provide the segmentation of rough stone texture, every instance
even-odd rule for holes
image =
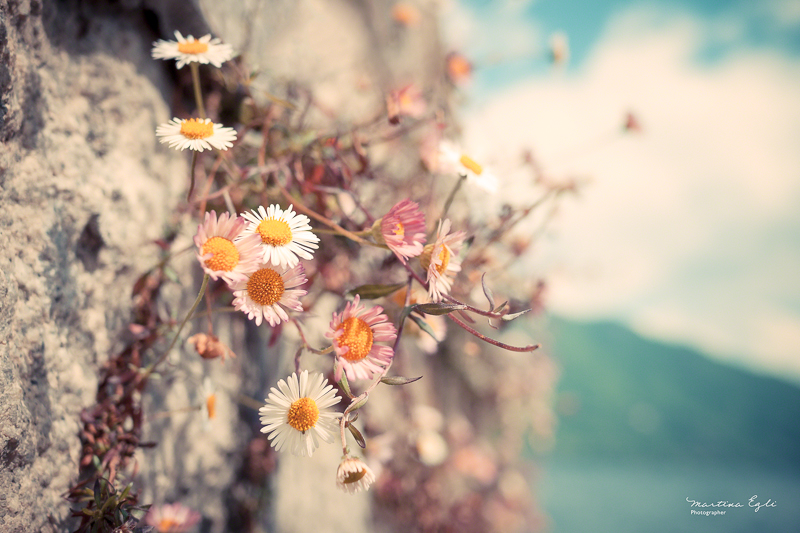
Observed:
[[[119,345],[130,307],[130,291],[135,278],[158,259],[152,240],[161,236],[183,184],[174,177],[186,173],[186,162],[159,146],[153,134],[156,125],[170,116],[161,94],[163,71],[149,60],[149,37],[140,12],[120,17],[120,12],[68,1],[6,0],[0,3],[0,249],[0,532],[66,531],[69,507],[63,496],[78,472],[80,410],[92,404],[97,388],[97,368]]]

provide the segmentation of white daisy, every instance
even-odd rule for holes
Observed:
[[[467,180],[487,192],[492,193],[497,193],[499,183],[497,177],[465,153],[463,149],[450,141],[442,140],[439,145],[438,152],[438,166],[437,170],[441,173],[455,173],[467,176]]]
[[[337,487],[346,492],[352,494],[361,491],[366,491],[375,480],[375,476],[373,472],[365,462],[358,458],[345,456],[337,469]]]
[[[153,43],[152,55],[153,59],[176,59],[178,69],[190,63],[195,62],[212,65],[219,68],[222,64],[235,56],[234,50],[229,44],[225,44],[218,38],[212,39],[210,34],[197,39],[190,35],[184,38],[179,31],[175,31],[176,41],[159,40]]]
[[[298,299],[307,294],[306,290],[294,288],[302,285],[307,281],[303,265],[298,263],[295,267],[281,272],[275,270],[268,264],[261,264],[258,270],[248,275],[247,279],[238,282],[230,286],[234,293],[233,306],[247,315],[249,319],[254,320],[258,326],[265,320],[274,326],[290,319],[284,308],[300,311],[304,310]]]
[[[429,297],[434,302],[442,301],[442,295],[448,293],[451,289],[453,278],[461,269],[461,261],[458,256],[466,233],[460,231],[450,234],[451,224],[449,218],[442,221],[440,220],[435,242],[424,247],[423,252],[420,256],[420,264],[427,273],[427,281],[429,285]]]
[[[278,389],[273,387],[266,401],[266,405],[259,409],[263,426],[261,433],[269,433],[268,438],[277,452],[287,448],[295,455],[310,457],[319,445],[320,439],[332,444],[337,428],[337,413],[328,409],[342,400],[335,393],[333,386],[329,384],[320,372],[310,376],[307,370],[301,373],[299,379],[296,373],[278,382]]]
[[[200,119],[196,118],[188,119],[173,118],[170,122],[157,126],[156,133],[162,144],[169,143],[170,148],[184,150],[188,148],[200,152],[214,148],[221,150],[226,150],[232,146],[237,137],[236,131],[232,128],[212,123],[210,119]]]
[[[258,211],[252,210],[241,214],[249,223],[248,227],[244,230],[244,235],[255,234],[260,235],[263,246],[263,262],[282,267],[293,267],[299,263],[298,257],[308,260],[312,258],[313,250],[318,249],[319,238],[311,231],[310,220],[307,216],[295,213],[291,204],[287,210],[282,210],[278,204],[272,204],[266,210],[263,206],[259,206]]]

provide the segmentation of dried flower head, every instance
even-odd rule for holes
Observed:
[[[272,204],[266,210],[263,206],[259,206],[258,211],[254,210],[241,214],[249,222],[244,233],[247,235],[254,234],[259,236],[262,244],[263,262],[282,267],[293,267],[299,263],[298,257],[308,260],[312,259],[313,250],[318,249],[319,238],[311,231],[310,220],[307,216],[295,213],[291,204],[287,210],[282,210],[278,204]]]
[[[156,133],[162,144],[168,143],[170,147],[181,150],[189,149],[201,152],[215,148],[219,150],[226,150],[232,146],[237,137],[236,131],[232,128],[212,123],[210,119],[201,119],[197,118],[185,119],[173,118],[170,122],[157,126]]]
[[[199,333],[188,338],[187,342],[194,345],[195,349],[200,356],[205,359],[211,359],[220,358],[224,363],[225,357],[236,357],[235,353],[226,345],[219,340],[219,338],[211,334]]]
[[[377,242],[384,243],[404,262],[408,259],[420,255],[426,241],[425,216],[419,209],[419,205],[411,200],[406,199],[393,206],[385,216],[373,225],[373,236]]]
[[[427,281],[429,285],[429,297],[434,302],[442,301],[442,295],[448,293],[451,289],[453,278],[461,269],[461,262],[458,256],[465,236],[463,230],[450,234],[451,224],[449,218],[439,222],[436,241],[424,247],[423,252],[420,257],[420,264],[427,273]]]
[[[287,270],[275,270],[271,264],[261,264],[257,270],[248,275],[246,280],[239,281],[231,285],[234,295],[233,306],[247,315],[249,319],[254,320],[258,326],[265,320],[273,327],[289,319],[285,309],[289,309],[300,312],[303,308],[299,298],[307,294],[306,290],[296,288],[307,282],[303,265],[298,263],[295,267]]]
[[[184,38],[179,31],[175,31],[176,41],[159,40],[153,43],[152,55],[153,59],[176,59],[178,69],[189,63],[195,62],[203,64],[211,64],[218,68],[224,63],[235,56],[233,48],[229,45],[224,43],[218,38],[212,39],[210,34],[197,39],[190,35]]]
[[[391,361],[394,354],[393,347],[376,344],[380,342],[390,342],[395,340],[397,335],[395,327],[390,323],[381,306],[375,306],[369,309],[360,304],[360,296],[356,295],[353,301],[347,303],[345,309],[340,313],[334,313],[329,329],[325,336],[331,339],[336,353],[335,380],[339,382],[343,369],[349,380],[371,379],[375,373],[381,373]]]
[[[198,249],[197,258],[206,273],[214,280],[221,278],[230,284],[239,280],[246,279],[246,274],[256,271],[260,258],[260,240],[254,236],[241,237],[247,221],[240,217],[226,213],[221,214],[218,219],[215,211],[206,212],[204,222],[198,226],[198,231],[194,238],[194,242]]]
[[[320,372],[309,375],[307,370],[301,373],[299,379],[296,373],[278,382],[278,389],[272,388],[265,405],[259,411],[263,427],[260,431],[267,433],[273,447],[278,451],[288,448],[292,454],[310,457],[319,445],[320,439],[331,444],[337,428],[336,420],[337,414],[329,409],[342,399],[335,395],[335,391]]]
[[[337,470],[337,479],[336,483],[338,488],[351,494],[362,491],[366,491],[375,480],[375,475],[367,464],[359,458],[353,457],[345,456],[341,462]]]
[[[156,506],[150,508],[144,520],[146,524],[153,527],[159,533],[183,533],[188,531],[201,520],[200,514],[192,509],[179,503]]]

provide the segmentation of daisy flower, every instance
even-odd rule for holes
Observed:
[[[157,127],[156,134],[160,139],[160,144],[169,143],[170,148],[180,149],[182,151],[188,148],[200,152],[214,148],[221,150],[226,150],[232,146],[237,137],[236,131],[232,128],[212,123],[210,119],[200,119],[196,118],[186,119],[173,118],[170,122]]]
[[[332,339],[336,354],[335,381],[339,382],[343,369],[349,380],[364,379],[371,379],[373,374],[383,372],[385,366],[390,363],[394,354],[392,347],[375,344],[377,342],[390,342],[395,340],[397,335],[395,327],[390,323],[381,306],[374,306],[368,310],[360,302],[360,296],[356,295],[355,299],[347,304],[343,312],[339,314],[334,313],[329,331],[325,333],[326,337]]]
[[[295,267],[279,271],[274,269],[270,265],[262,263],[256,271],[248,275],[246,279],[231,285],[234,295],[233,306],[244,313],[259,326],[264,319],[273,327],[283,321],[289,321],[285,308],[298,311],[304,310],[298,299],[307,294],[307,290],[295,289],[307,282],[303,265],[298,263]]]
[[[425,215],[420,212],[418,204],[410,200],[406,199],[393,206],[387,214],[373,224],[373,236],[378,243],[384,243],[404,262],[409,258],[415,257],[421,254],[426,241],[425,228]]]
[[[469,181],[489,193],[495,193],[498,189],[498,179],[494,174],[490,172],[468,155],[466,155],[463,149],[450,141],[442,140],[439,145],[437,163],[437,171],[441,173],[456,173],[460,175],[466,175]]]
[[[424,114],[427,108],[426,102],[420,89],[414,84],[410,84],[398,90],[391,91],[386,97],[387,111],[390,123],[395,124],[399,123],[401,116],[408,116],[414,118],[419,118]]]
[[[144,519],[146,524],[153,527],[159,533],[183,533],[189,530],[200,521],[200,514],[192,509],[179,503],[166,504],[156,507],[151,507]]]
[[[278,382],[278,389],[273,387],[266,401],[266,405],[259,409],[263,426],[261,433],[269,433],[268,438],[277,452],[287,448],[295,455],[310,457],[319,445],[320,439],[332,444],[337,428],[337,414],[329,409],[342,399],[336,395],[332,385],[328,384],[321,373],[315,373],[310,376],[307,370],[301,373],[299,379],[296,373]]]
[[[462,85],[469,81],[472,77],[473,67],[472,63],[464,56],[457,52],[452,52],[446,56],[446,74],[449,80],[455,85]]]
[[[284,267],[293,267],[299,263],[298,257],[308,260],[312,258],[313,250],[318,249],[319,238],[311,231],[310,220],[307,216],[295,213],[291,204],[287,210],[282,210],[279,205],[273,204],[266,209],[262,206],[248,213],[241,214],[249,222],[244,234],[254,234],[259,235],[262,243],[263,262]]]
[[[216,409],[217,399],[216,390],[210,378],[206,377],[203,382],[202,390],[203,394],[203,401],[202,408],[203,418],[206,424],[207,424],[216,417]]]
[[[206,274],[215,280],[222,278],[229,284],[242,279],[246,279],[246,275],[257,270],[260,257],[259,238],[251,236],[240,238],[247,222],[240,217],[232,216],[228,213],[221,214],[218,219],[215,211],[206,212],[204,222],[198,226],[198,231],[194,238],[194,242],[198,249],[197,258],[200,262]]]
[[[434,302],[442,301],[442,295],[448,293],[452,285],[452,279],[461,269],[461,262],[458,256],[465,236],[463,231],[450,233],[451,224],[449,218],[442,221],[440,220],[435,242],[426,246],[420,257],[420,264],[427,273],[427,281],[429,285],[429,297]]]
[[[176,59],[178,69],[190,63],[195,62],[203,64],[211,64],[218,68],[224,63],[235,56],[233,48],[227,44],[223,44],[219,38],[212,39],[210,34],[197,39],[190,35],[184,38],[179,31],[175,31],[176,41],[159,40],[153,43],[152,55],[153,59]]]
[[[375,476],[373,472],[365,462],[358,458],[354,457],[345,456],[337,469],[337,487],[346,492],[353,494],[360,491],[366,491],[375,480]]]

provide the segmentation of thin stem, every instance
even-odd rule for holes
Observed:
[[[192,158],[190,174],[190,187],[187,196],[187,203],[191,197],[194,190],[195,184],[195,172],[198,155],[198,153],[196,150],[192,150]]]
[[[499,347],[509,351],[518,352],[531,352],[539,348],[539,344],[518,347],[506,344],[486,336],[482,334],[457,318],[451,313],[446,316],[456,323],[460,327],[474,336],[488,343]]]
[[[180,325],[171,343],[167,349],[159,358],[146,368],[142,375],[142,380],[147,379],[157,366],[164,361],[175,345],[184,327],[198,306],[204,294],[208,284],[209,278],[209,274],[205,273],[200,290],[191,308]]]
[[[194,93],[197,109],[199,114],[201,118],[205,119],[206,117],[205,109],[203,103],[200,83],[199,72],[199,66],[197,62],[191,62],[189,64],[192,75],[194,89]]]
[[[456,194],[462,185],[463,182],[467,179],[467,175],[462,173],[463,174],[459,174],[459,179],[450,193],[445,203],[442,214],[440,218],[444,219],[453,201]]]

